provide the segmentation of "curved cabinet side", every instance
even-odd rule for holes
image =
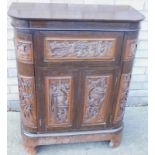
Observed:
[[[32,35],[30,31],[24,30],[15,30],[14,45],[15,45],[17,62],[18,76],[19,97],[20,99],[20,109],[21,113],[22,125],[26,131],[33,132],[37,131],[37,120],[36,103],[35,84],[34,68],[33,53],[33,46]]]
[[[123,48],[122,58],[121,75],[120,79],[119,88],[117,96],[114,115],[113,124],[117,126],[122,122],[125,110],[125,106],[126,106],[129,89],[131,78],[132,70],[134,59],[136,52],[137,44],[138,32],[137,30],[134,34],[130,32],[126,32],[125,34]]]

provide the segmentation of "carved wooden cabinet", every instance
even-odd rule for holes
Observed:
[[[18,78],[21,113],[21,125],[23,141],[25,146],[31,153],[35,153],[35,146],[40,145],[80,142],[97,141],[110,141],[110,145],[114,147],[119,145],[121,138],[123,126],[122,122],[128,93],[131,76],[131,72],[137,44],[137,40],[140,22],[144,17],[140,13],[129,6],[84,5],[64,4],[46,4],[24,3],[13,3],[10,8],[8,13],[12,18],[12,24],[14,28],[15,35],[14,40],[17,58]]]

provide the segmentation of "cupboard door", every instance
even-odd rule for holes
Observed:
[[[115,90],[114,91],[114,87],[116,80],[117,76],[116,70],[106,70],[103,68],[95,67],[97,68],[92,69],[88,69],[83,71],[82,74],[83,81],[82,88],[81,86],[83,96],[82,97],[82,107],[80,119],[80,124],[81,128],[90,127],[92,127],[91,128],[96,126],[101,127],[105,127],[108,125],[107,123],[111,113],[110,111],[110,107],[112,104],[113,93]]]
[[[48,69],[45,69],[40,71],[41,82],[41,86],[39,91],[40,96],[44,96],[43,97],[39,102],[40,104],[40,109],[44,110],[41,107],[45,107],[44,112],[42,115],[44,118],[44,127],[46,131],[63,130],[72,129],[73,125],[73,121],[74,117],[73,113],[74,103],[75,97],[74,99],[75,79],[75,75],[74,71],[52,68]]]

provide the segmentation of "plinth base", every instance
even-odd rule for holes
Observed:
[[[74,143],[88,142],[99,141],[109,141],[109,146],[112,147],[118,147],[121,141],[123,127],[122,126],[116,129],[105,130],[91,131],[85,131],[71,132],[57,133],[53,133],[35,134],[29,133],[22,130],[22,136],[24,145],[26,149],[31,155],[35,155],[36,153],[36,146],[43,145],[57,144]]]

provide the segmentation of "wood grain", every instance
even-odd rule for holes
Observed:
[[[35,20],[39,19],[46,20],[70,20],[91,21],[117,21],[115,22],[122,21],[134,22],[144,20],[144,16],[138,12],[138,11],[133,8],[129,6],[125,6],[117,5],[119,6],[109,5],[101,5],[89,4],[85,5],[81,4],[69,4],[43,3],[12,3],[8,12],[9,16],[16,18],[28,19]],[[41,10],[45,11],[44,12],[43,14],[40,10]]]

